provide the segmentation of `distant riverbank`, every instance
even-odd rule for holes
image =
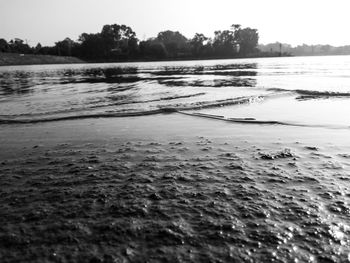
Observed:
[[[273,54],[263,54],[254,56],[238,57],[208,57],[200,58],[188,57],[170,58],[156,59],[152,58],[132,59],[122,59],[118,60],[114,59],[105,59],[85,60],[75,57],[64,56],[42,55],[27,54],[9,53],[4,53],[0,52],[0,66],[23,65],[29,65],[52,64],[62,64],[85,63],[106,63],[129,62],[143,62],[166,61],[180,61],[203,60],[231,59],[251,58],[266,57],[279,57],[279,55]],[[289,56],[284,54],[281,56]]]
[[[1,53],[0,51],[0,66],[19,65],[25,65],[46,64],[62,64],[79,63],[83,63],[86,62],[82,60],[74,57],[56,56],[46,55],[19,54],[13,53]]]

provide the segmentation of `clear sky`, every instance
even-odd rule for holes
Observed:
[[[350,0],[0,0],[0,37],[9,40],[16,37],[27,40],[30,45],[34,45],[38,42],[45,45],[51,45],[67,36],[76,41],[81,33],[95,33],[100,31],[103,25],[116,23],[129,25],[136,33],[140,40],[151,37],[156,36],[158,32],[165,30],[179,31],[190,39],[197,32],[212,37],[214,31],[228,29],[231,24],[240,24],[244,27],[258,28],[260,36],[260,43],[281,42],[295,45],[304,43],[309,44],[320,44],[343,45],[350,44]]]

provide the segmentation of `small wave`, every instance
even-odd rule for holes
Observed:
[[[166,76],[179,75],[183,76],[188,75],[205,75],[224,76],[234,76],[238,77],[249,76],[257,76],[257,72],[255,71],[248,71],[244,70],[240,71],[226,71],[228,70],[222,71],[200,71],[191,70],[187,71],[164,71],[154,72],[151,74],[158,76]]]
[[[223,74],[227,75],[228,72],[239,72],[231,74],[248,74],[257,75],[256,68],[257,70],[257,63],[251,63],[249,64],[230,64],[226,65],[204,66],[198,66],[190,67],[186,66],[170,67],[163,67],[158,70],[153,71],[152,74],[157,75],[203,75],[203,74],[207,75],[218,74],[218,75]],[[248,71],[250,73],[244,73]]]
[[[339,129],[350,129],[350,126],[332,125],[328,125],[306,124],[289,122],[285,122],[274,120],[258,120],[254,118],[225,118],[224,116],[207,114],[199,113],[190,113],[181,111],[177,111],[177,112],[185,115],[199,117],[213,119],[229,122],[245,124],[271,125],[293,126],[300,127],[318,128]]]
[[[283,92],[290,92],[293,90],[289,90],[280,88],[268,88],[267,91]]]
[[[131,112],[119,113],[104,113],[88,114],[69,116],[54,117],[46,118],[23,119],[0,119],[0,124],[30,124],[47,122],[51,122],[71,120],[86,119],[101,118],[124,117],[144,116],[149,115],[153,115],[162,113],[166,113],[177,112],[177,110],[173,108],[163,108],[159,109],[146,111]]]
[[[280,88],[269,88],[268,91],[283,92],[292,92],[296,93],[300,95],[308,96],[321,97],[350,97],[350,92],[342,92],[324,91],[306,90],[299,89],[293,90],[284,89]]]
[[[94,84],[100,83],[115,84],[113,83],[121,84],[136,83],[144,81],[145,82],[153,81],[174,80],[182,78],[180,77],[149,77],[129,76],[113,76],[111,77],[95,77],[83,78],[75,80],[66,80],[59,83],[62,84],[85,84],[83,83]]]
[[[250,78],[244,78],[232,77],[234,78],[225,79],[203,80],[162,80],[158,81],[160,84],[172,87],[187,87],[185,86],[194,87],[212,87],[216,88],[237,87],[255,87],[257,82],[256,83],[256,79]]]
[[[135,104],[144,103],[155,102],[162,101],[175,100],[177,99],[190,98],[204,95],[207,93],[203,92],[198,93],[185,95],[176,95],[167,97],[163,97],[155,99],[149,100],[135,101],[131,101],[121,102],[113,105],[118,105]],[[112,99],[113,101],[113,98]]]
[[[0,124],[31,124],[49,122],[66,121],[71,120],[86,119],[105,118],[109,118],[134,117],[151,115],[176,113],[194,117],[198,117],[223,121],[227,122],[245,124],[268,125],[274,125],[293,126],[302,127],[317,128],[340,129],[350,129],[350,126],[321,125],[303,124],[299,123],[285,122],[273,120],[258,120],[254,118],[225,118],[224,116],[201,113],[192,112],[192,113],[181,110],[174,108],[168,107],[164,107],[154,110],[133,112],[121,113],[105,113],[91,114],[72,116],[55,117],[51,118],[33,119],[0,119]]]
[[[150,115],[164,113],[175,112],[219,107],[231,105],[235,105],[239,104],[250,103],[254,101],[263,99],[262,95],[261,97],[241,97],[222,100],[200,102],[187,104],[179,104],[163,106],[158,106],[158,108],[153,110],[136,111],[120,112],[111,112],[88,114],[75,115],[55,117],[27,118],[22,118],[18,116],[11,116],[16,118],[11,119],[5,118],[0,119],[0,124],[12,124],[48,122],[70,120],[92,118],[126,117]],[[168,100],[173,100],[197,96],[205,95],[205,93],[195,93],[197,94],[192,94],[176,96],[172,96],[160,98],[153,100],[143,101],[139,102],[141,103]],[[140,103],[135,100],[134,102],[125,102],[125,104],[129,104]],[[122,102],[117,105],[124,104]]]
[[[245,104],[251,103],[265,99],[265,96],[249,96],[247,97],[240,97],[227,99],[211,101],[206,101],[187,104],[181,104],[169,105],[166,107],[174,108],[178,110],[178,111],[189,110],[194,110],[219,107],[234,105]]]
[[[338,98],[345,98],[350,97],[350,92],[339,92],[325,91],[305,90],[298,89],[294,90],[283,89],[279,88],[269,88],[268,91],[271,91],[279,93],[284,93],[288,92],[297,94],[300,95],[295,98],[298,100],[304,100],[319,99]]]
[[[348,92],[334,92],[324,91],[326,92],[318,91],[300,90],[296,90],[296,92],[302,95],[306,95],[325,96],[343,96],[350,97],[350,93]]]
[[[350,93],[348,92],[338,92],[322,91],[318,91],[300,90],[295,90],[295,92],[302,96],[299,96],[295,99],[302,100],[316,99],[323,98],[335,98],[346,97],[350,97]]]

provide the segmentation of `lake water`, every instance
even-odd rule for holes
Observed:
[[[350,56],[330,56],[326,57],[297,57],[193,61],[98,64],[19,66],[0,67],[0,119],[5,120],[21,120],[34,121],[40,119],[48,120],[64,118],[111,116],[123,116],[159,113],[164,108],[184,111],[188,113],[198,112],[208,114],[220,115],[224,118],[240,118],[262,122],[276,122],[293,125],[303,125],[348,128],[350,121],[346,113],[350,112]]]

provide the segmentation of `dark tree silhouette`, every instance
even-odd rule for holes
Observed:
[[[213,39],[209,38],[202,34],[196,33],[192,39],[188,39],[178,31],[167,30],[158,33],[157,37],[139,42],[134,31],[129,26],[116,24],[110,25],[104,25],[101,31],[97,33],[82,33],[77,42],[67,38],[61,41],[56,42],[54,46],[46,46],[42,47],[39,43],[36,47],[30,47],[20,39],[15,39],[8,42],[4,39],[0,39],[0,52],[28,53],[56,55],[63,56],[73,56],[92,61],[123,61],[133,59],[181,59],[196,58],[200,59],[211,58],[229,58],[249,56],[258,54],[257,45],[259,37],[257,29],[243,28],[238,24],[233,24],[229,30],[215,31],[215,35]]]
[[[80,53],[81,57],[91,59],[98,59],[106,56],[105,51],[104,42],[100,34],[99,33],[95,34],[90,34],[84,33],[79,37],[80,47]]]
[[[190,40],[191,51],[193,55],[197,57],[203,55],[205,50],[205,42],[208,41],[209,38],[204,35],[205,34],[196,33],[194,37]]]
[[[166,31],[160,32],[157,37],[158,41],[164,44],[167,51],[168,56],[172,58],[176,58],[179,56],[186,56],[189,52],[189,46],[187,38],[177,31],[172,31],[168,30]]]
[[[0,39],[0,52],[9,52],[9,45],[5,39]]]
[[[258,41],[259,37],[258,32],[256,29],[252,29],[248,27],[249,28],[240,29],[240,28],[236,31],[237,37],[237,41],[239,45],[239,54],[243,56],[256,53],[256,49],[258,44]]]
[[[55,46],[57,50],[57,54],[60,56],[70,56],[72,55],[72,51],[75,45],[75,42],[69,38],[66,38],[62,41],[57,42],[56,41]]]
[[[140,51],[140,55],[144,58],[153,59],[151,58],[159,59],[163,59],[168,57],[167,49],[166,48],[163,42],[160,42],[159,40],[152,38],[154,39],[149,39],[146,41],[141,41],[139,45]]]
[[[222,31],[215,31],[214,34],[215,34],[213,44],[214,51],[216,55],[225,57],[231,57],[237,54],[237,42],[235,34],[235,31],[229,30],[226,30]]]
[[[42,47],[43,46],[39,43],[35,46],[34,50],[34,54],[40,54]]]
[[[127,59],[131,57],[136,57],[138,53],[138,41],[135,33],[130,27],[123,25],[114,24],[112,25],[107,25],[103,26],[101,33],[91,34],[83,33],[79,38],[80,45],[75,45],[76,53],[80,55],[81,57],[91,59],[103,59],[107,60],[120,59]]]
[[[31,47],[27,44],[21,39],[17,38],[14,39],[9,41],[11,42],[8,43],[9,48],[9,52],[16,53],[31,54],[32,52],[32,51]]]
[[[114,25],[105,25],[102,30],[100,35],[104,42],[105,56],[110,56],[114,57],[123,56],[129,57],[128,56],[136,54],[138,48],[137,43],[136,33],[128,26],[124,25],[112,24]]]

